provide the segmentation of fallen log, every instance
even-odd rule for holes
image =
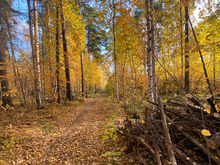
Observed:
[[[161,116],[162,124],[166,140],[165,141],[166,146],[168,154],[169,160],[172,164],[173,165],[177,165],[177,164],[174,153],[172,145],[172,142],[170,137],[169,130],[167,125],[166,118],[164,111],[162,102],[160,97],[158,97],[158,105],[159,105],[158,107],[161,112]]]
[[[202,106],[198,98],[189,93],[188,93],[184,96],[193,103],[198,106]],[[204,107],[203,106],[203,108],[204,108]]]

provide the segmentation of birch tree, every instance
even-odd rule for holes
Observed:
[[[155,55],[155,45],[154,32],[155,34],[154,19],[153,11],[154,1],[152,0],[145,0],[146,6],[146,10],[147,18],[146,16],[147,26],[147,62],[148,72],[149,90],[149,95],[150,101],[156,103],[158,102],[157,99],[158,96],[157,91],[156,72]],[[150,109],[154,111],[155,109],[155,107],[152,103],[150,106]]]

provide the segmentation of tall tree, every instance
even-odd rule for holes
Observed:
[[[65,20],[64,11],[63,0],[60,0],[61,14],[62,24],[61,22],[62,28],[62,32],[63,44],[64,58],[65,68],[66,82],[67,80],[66,84],[66,88],[67,92],[66,95],[67,99],[72,100],[71,88],[70,75],[69,63],[68,54],[67,44],[66,35]]]
[[[36,49],[39,49],[38,46],[38,35],[37,20],[37,15],[36,0],[33,1],[34,9],[34,15],[35,19],[34,20],[35,33],[35,37],[34,39],[33,31],[32,18],[30,0],[27,0],[28,6],[29,24],[29,29],[31,42],[32,54],[33,67],[34,73],[34,77],[36,97],[37,107],[39,108],[41,105],[41,101],[40,84],[40,75],[38,71],[39,64],[36,63],[38,63],[37,54],[36,54],[37,52],[39,57],[39,55],[38,50],[36,52]]]
[[[0,68],[1,66],[0,72],[1,80],[0,78],[1,82],[2,96],[2,106],[5,107],[8,105],[9,106],[13,106],[12,99],[9,93],[8,94],[9,90],[9,84],[7,76],[6,65],[6,56],[5,51],[6,51],[5,47],[5,43],[2,41],[4,41],[3,38],[3,32],[1,29],[0,34]],[[2,24],[1,25],[2,27]]]
[[[148,72],[149,90],[149,97],[151,102],[153,102],[157,103],[157,98],[158,96],[157,91],[156,72],[155,56],[155,52],[154,41],[155,43],[154,35],[155,31],[154,22],[153,8],[154,2],[153,0],[147,0],[145,1],[146,5],[146,9],[147,17],[146,16],[147,24],[147,60]],[[155,106],[152,104],[150,105],[152,112],[155,110]]]
[[[81,79],[82,87],[82,95],[83,97],[85,93],[84,88],[84,71],[83,58],[83,51],[81,47],[80,57],[81,65],[81,77],[82,81]]]
[[[40,106],[42,102],[41,94],[42,94],[41,76],[40,71],[41,73],[40,68],[40,63],[39,65],[40,59],[39,45],[38,36],[38,24],[37,7],[37,1],[35,0],[33,0],[33,4],[34,16],[34,27],[35,37],[34,35],[35,41],[34,39],[35,47],[35,55],[36,65],[36,69],[37,75],[36,73],[37,81],[37,90],[36,92],[38,100],[37,98],[37,102],[39,107]]]
[[[22,89],[22,92],[24,104],[26,104],[26,99],[24,91],[24,89],[22,81],[20,77],[19,69],[17,63],[15,55],[14,46],[13,42],[12,41],[11,26],[9,22],[9,20],[7,20],[8,35],[9,39],[10,46],[12,58],[13,71],[14,79],[15,87],[17,87],[19,92],[19,100],[21,105],[23,104],[21,98],[21,91]],[[20,89],[21,86],[21,90]],[[17,81],[18,80],[20,81]]]
[[[83,97],[85,93],[84,86],[84,70],[83,59],[83,55],[82,42],[80,37],[80,55],[81,69],[81,83],[82,91],[82,95]],[[81,5],[80,0],[78,0],[78,4],[80,8],[80,14],[81,12]],[[86,96],[87,98],[88,91],[86,92]]]
[[[116,44],[115,29],[115,1],[113,0],[113,21],[112,19],[113,23],[113,33],[114,47],[114,52],[113,50],[114,57],[115,71],[115,84],[116,98],[117,102],[119,102],[118,87],[117,71],[117,59],[116,48]]]
[[[8,22],[10,18],[12,23],[16,21],[11,17],[17,13],[18,14],[20,13],[11,8],[11,1],[3,0],[1,0],[0,3],[0,71],[2,96],[2,106],[6,107],[7,105],[9,106],[13,106],[12,98],[11,97],[9,91],[10,91],[9,86],[9,81],[7,76],[6,63],[6,53],[8,34],[7,36],[8,27],[10,22]]]
[[[184,60],[183,55],[183,31],[182,33],[183,29],[182,12],[182,7],[180,7],[180,40],[181,54],[181,83],[183,87],[184,85],[184,75],[183,77],[184,73],[183,64],[183,58]],[[182,89],[182,93],[184,93],[184,89]]]
[[[188,49],[189,43],[189,33],[188,18],[188,0],[186,0],[185,9],[185,90],[186,94],[190,89],[189,74],[189,47]]]
[[[60,82],[60,77],[59,79],[60,73],[60,49],[59,51],[60,45],[60,20],[59,22],[60,18],[59,19],[60,15],[60,5],[61,4],[57,3],[56,12],[56,71],[57,87],[57,93],[58,97],[57,101],[60,105],[61,101],[61,97]]]

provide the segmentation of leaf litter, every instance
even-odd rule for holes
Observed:
[[[61,113],[60,112],[55,115],[38,113],[25,111],[20,115],[22,111],[10,114],[2,120],[1,121],[1,132],[0,136],[1,140],[0,157],[0,164],[68,164],[105,164],[109,162],[109,158],[103,157],[102,154],[113,152],[110,150],[115,148],[115,142],[109,140],[103,142],[100,130],[104,129],[105,121],[107,123],[106,116],[112,113],[112,107],[106,106],[106,100],[102,97],[94,99],[85,99],[84,102],[78,105],[70,106]],[[114,160],[115,161],[120,154],[118,151]],[[112,157],[110,161],[112,161]]]

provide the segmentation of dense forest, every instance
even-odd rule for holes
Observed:
[[[220,47],[220,6],[219,1],[171,0],[85,0],[0,0],[0,53],[1,107],[0,111],[1,117],[1,128],[4,132],[0,137],[0,163],[10,162],[3,154],[12,143],[19,143],[19,140],[11,140],[13,136],[8,132],[8,128],[23,123],[25,119],[24,114],[36,113],[41,116],[46,110],[56,108],[66,113],[63,106],[74,107],[81,103],[85,106],[90,99],[105,97],[106,101],[101,105],[107,108],[106,102],[112,102],[109,108],[120,109],[118,116],[126,116],[122,123],[110,115],[115,129],[106,135],[107,126],[104,131],[104,141],[112,136],[113,141],[119,139],[119,134],[134,140],[137,145],[141,142],[140,152],[144,153],[147,149],[151,156],[141,155],[144,159],[160,164],[178,164],[184,162],[183,157],[187,157],[186,164],[200,163],[207,164],[220,164],[220,142],[220,121],[219,117],[220,107],[219,101],[220,91],[219,57]],[[193,143],[176,147],[183,140],[182,135]],[[187,151],[195,147],[196,146],[201,150],[187,155]],[[2,122],[8,117],[16,123]],[[111,156],[117,156],[118,152],[111,152]],[[206,156],[199,155],[198,152],[204,152]],[[51,117],[50,113],[54,114],[50,110],[46,112]],[[164,134],[164,138],[160,138],[160,134]],[[203,148],[198,147],[202,142]],[[148,131],[149,138],[145,137]],[[93,106],[89,102],[87,106]],[[21,119],[16,117],[17,113]],[[157,141],[152,140],[153,136]],[[159,125],[156,120],[160,120]],[[15,161],[17,165],[19,161]]]

